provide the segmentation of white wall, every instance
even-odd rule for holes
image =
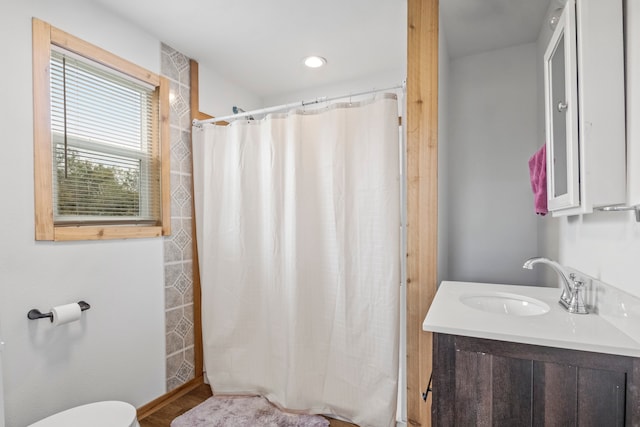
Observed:
[[[606,213],[599,212],[588,215],[554,219],[559,233],[559,247],[560,261],[602,281],[636,296],[640,296],[640,281],[638,277],[638,262],[640,258],[640,223],[636,222],[633,213]],[[640,204],[640,56],[640,3],[635,0],[626,0],[626,47],[627,125],[628,187],[629,200],[631,204]]]
[[[233,106],[237,106],[247,111],[301,101],[307,101],[323,97],[332,97],[345,95],[377,89],[382,89],[402,84],[405,78],[405,67],[399,67],[382,72],[362,77],[356,80],[348,80],[335,84],[324,86],[312,87],[299,91],[275,94],[263,98],[239,86],[215,71],[215,65],[199,62],[199,100],[201,112],[217,117],[231,115]],[[358,100],[354,96],[353,100]]]
[[[443,27],[439,26],[439,51],[438,112],[438,261],[438,276],[437,283],[450,278],[449,265],[449,246],[448,231],[449,223],[448,208],[450,189],[448,176],[449,164],[449,127],[450,121],[449,112],[450,60],[447,49],[446,37]]]
[[[546,17],[538,35],[537,46],[537,64],[536,64],[538,88],[538,115],[537,119],[538,131],[538,136],[540,141],[546,141],[544,94],[544,54],[552,35],[553,31],[548,23],[553,15],[557,14],[556,10],[563,7],[567,0],[552,0],[549,5],[547,12]],[[553,260],[560,260],[559,247],[559,222],[554,219],[551,214],[538,218],[538,252],[535,256],[544,256]],[[554,286],[559,285],[560,279],[555,271],[548,267],[541,266],[534,269],[541,283],[547,286]]]
[[[234,83],[223,77],[215,71],[215,65],[203,63],[199,63],[199,104],[200,111],[215,117],[227,116],[233,114],[233,105],[247,111],[264,107],[262,99],[258,96],[240,87]]]
[[[349,80],[334,85],[314,87],[299,91],[280,94],[265,97],[264,102],[264,106],[272,106],[301,101],[308,101],[323,97],[333,97],[345,95],[377,89],[384,89],[402,84],[406,77],[405,67],[399,66],[397,68],[382,72],[362,77],[356,80]]]
[[[543,143],[537,136],[537,102],[536,43],[522,45],[458,58],[451,61],[449,78],[448,141],[449,146],[448,161],[445,165],[449,186],[447,207],[449,276],[442,279],[521,284],[536,284],[536,274],[522,270],[522,262],[538,253],[537,224],[528,172],[528,159]]]
[[[634,205],[640,204],[640,1],[626,0],[625,16],[626,20],[626,56],[627,118],[627,145],[628,167],[628,190],[629,204]]]
[[[0,126],[5,154],[0,157],[0,194],[4,197],[0,227],[0,336],[6,343],[3,359],[7,427],[21,427],[57,411],[86,402],[108,399],[126,400],[138,407],[163,394],[165,389],[165,351],[163,257],[161,239],[139,239],[127,241],[56,243],[34,241],[31,22],[32,15],[156,72],[160,69],[160,42],[107,12],[81,0],[15,0],[3,2],[0,13],[0,31],[3,41],[3,66],[0,72]],[[47,320],[29,321],[26,315],[32,307],[47,311],[51,306],[85,299],[93,307],[83,315],[82,321],[53,329]]]

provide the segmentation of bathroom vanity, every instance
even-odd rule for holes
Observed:
[[[434,426],[465,426],[488,425],[521,426],[527,425],[590,426],[623,426],[640,425],[640,342],[599,314],[578,315],[567,312],[557,303],[561,289],[460,282],[442,282],[422,328],[433,333],[433,390],[432,421]]]
[[[640,424],[640,361],[636,358],[499,341],[436,333],[433,338],[434,362],[432,419],[435,426],[465,426],[488,425],[519,426],[531,425],[586,426],[615,426],[636,425]]]

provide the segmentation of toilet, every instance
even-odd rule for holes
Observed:
[[[48,417],[35,423],[28,427],[84,427],[88,426],[95,427],[139,427],[136,416],[136,409],[131,405],[127,403],[119,401],[101,401],[72,408]]]
[[[2,353],[4,345],[4,341],[3,343],[1,336],[0,338],[0,427],[5,427],[5,423],[4,422],[5,418],[4,413],[4,406],[3,383],[3,377],[2,372],[3,374],[2,365]]]
[[[102,401],[88,404],[72,408],[50,416],[35,423],[28,427],[85,427],[89,426],[94,427],[139,427],[136,411],[135,407],[127,403],[118,401]],[[4,401],[2,377],[2,352],[4,344],[0,338],[0,427],[5,427]]]

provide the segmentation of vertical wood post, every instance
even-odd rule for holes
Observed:
[[[192,234],[193,256],[192,266],[193,270],[193,297],[194,319],[194,362],[195,378],[202,377],[203,373],[203,349],[202,326],[201,316],[202,310],[200,277],[198,252],[196,234],[196,218],[194,197],[192,197]],[[199,73],[198,62],[190,59],[190,102],[191,120],[200,119],[199,102]],[[191,193],[194,194],[193,170],[193,157],[192,155]]]
[[[432,347],[431,334],[422,331],[422,322],[433,299],[437,286],[437,195],[438,172],[437,168],[438,148],[437,136],[438,114],[438,40],[439,0],[408,0],[407,61],[407,201],[408,205],[407,302],[407,404],[408,426],[431,426],[430,399],[426,404],[421,397],[429,381],[432,362]]]

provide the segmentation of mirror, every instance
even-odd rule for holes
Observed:
[[[547,68],[549,69],[550,88],[549,89],[550,105],[558,107],[550,109],[551,116],[550,131],[552,135],[552,166],[551,176],[553,176],[552,197],[558,197],[567,194],[567,134],[566,130],[567,122],[567,108],[565,81],[566,76],[565,65],[565,51],[564,47],[565,41],[565,37],[562,33],[548,60]]]
[[[548,149],[547,179],[548,183],[548,209],[552,211],[579,206],[578,139],[577,64],[576,49],[575,4],[570,0],[560,15],[543,57],[545,110],[545,132]]]
[[[440,235],[446,259],[441,268],[441,279],[534,285],[539,283],[537,272],[522,272],[522,261],[534,254],[546,243],[541,241],[540,224],[534,212],[533,195],[529,179],[528,160],[545,143],[543,65],[543,55],[552,32],[548,21],[552,11],[563,5],[560,0],[515,0],[503,1],[450,0],[441,2],[440,29],[441,33],[439,115],[440,119],[439,142],[440,158],[439,175]]]

